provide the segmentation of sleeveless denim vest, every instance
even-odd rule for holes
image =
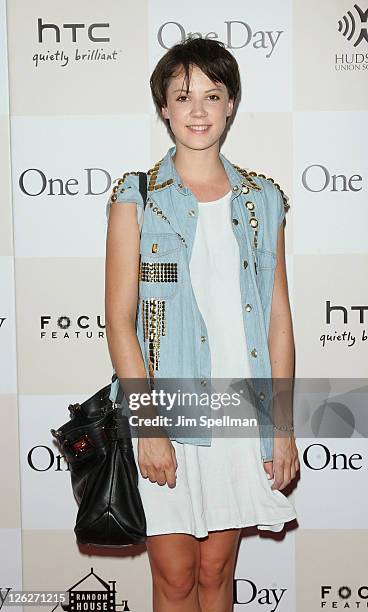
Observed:
[[[210,345],[205,322],[198,307],[192,287],[189,266],[197,226],[198,204],[194,194],[182,184],[172,159],[177,147],[172,146],[163,158],[148,171],[148,194],[141,232],[140,248],[139,295],[137,307],[136,331],[148,378],[178,378],[198,379],[204,387],[211,378],[211,360]],[[232,228],[239,247],[240,267],[240,284],[244,327],[250,364],[259,429],[261,455],[264,462],[273,459],[272,384],[268,337],[274,279],[278,230],[288,208],[287,198],[281,189],[273,180],[235,166],[221,152],[219,156],[231,184],[231,208]],[[138,172],[129,172],[119,179],[110,196],[106,209],[107,216],[112,201],[137,203],[143,209],[143,201],[140,193]],[[206,432],[202,437],[170,438],[178,442],[210,446],[212,435]],[[111,385],[110,400],[116,401],[119,383],[118,377]],[[221,258],[221,244],[217,256]],[[224,318],[226,327],[226,312]]]

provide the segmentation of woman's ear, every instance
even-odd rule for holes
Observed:
[[[165,119],[169,119],[168,111],[167,107],[162,107],[161,109],[162,117]]]
[[[228,117],[230,117],[233,111],[234,104],[234,100],[233,99],[229,99],[228,103],[227,116]]]

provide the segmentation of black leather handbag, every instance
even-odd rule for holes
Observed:
[[[56,430],[51,429],[52,435],[56,438],[62,453],[69,465],[73,492],[79,507],[74,530],[78,543],[105,546],[127,546],[145,541],[146,535],[146,520],[138,486],[138,471],[135,461],[128,418],[122,414],[120,406],[109,399],[110,385],[107,385],[81,404],[69,404],[70,420]]]
[[[63,455],[69,464],[73,493],[79,506],[74,529],[78,543],[100,546],[122,547],[144,542],[146,538],[146,519],[138,487],[138,471],[135,461],[128,418],[121,411],[122,390],[119,386],[118,395],[114,404],[109,398],[111,386],[109,383],[84,402],[69,405],[70,420],[59,428],[50,430],[57,441]],[[139,173],[139,184],[145,206],[147,193],[146,173]],[[111,379],[116,381],[116,373]]]

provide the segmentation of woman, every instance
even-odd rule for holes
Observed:
[[[232,585],[236,553],[241,527],[252,525],[277,532],[296,516],[294,507],[280,491],[295,477],[299,463],[289,410],[282,403],[270,429],[270,377],[285,380],[293,376],[294,347],[285,266],[283,218],[287,207],[285,195],[269,180],[249,173],[228,161],[220,152],[220,142],[237,99],[240,86],[238,65],[222,43],[213,40],[189,39],[171,48],[159,61],[150,79],[152,96],[176,143],[148,173],[148,196],[146,209],[138,185],[138,172],[126,173],[114,189],[107,208],[109,219],[106,250],[106,330],[111,359],[126,397],[130,396],[128,381],[171,379],[197,381],[205,388],[209,379],[255,379],[255,407],[259,422],[259,439],[251,435],[229,438],[224,430],[182,432],[157,436],[148,432],[132,439],[139,470],[139,487],[147,520],[147,548],[152,572],[154,611],[224,612],[232,609]],[[112,385],[111,400],[116,398],[117,386]],[[253,398],[247,386],[249,402]]]

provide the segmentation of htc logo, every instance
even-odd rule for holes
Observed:
[[[343,316],[343,320],[344,324],[348,324],[348,310],[345,306],[341,305],[331,305],[330,300],[326,300],[326,323],[331,325],[331,312],[336,311],[341,312]],[[368,311],[368,306],[364,305],[352,305],[349,310],[359,312],[359,323],[364,325],[365,321],[365,312]]]
[[[92,23],[90,26],[83,23],[65,23],[60,26],[54,23],[43,23],[42,18],[38,18],[38,42],[43,43],[44,32],[47,30],[52,30],[55,34],[55,43],[61,43],[61,28],[68,32],[67,39],[71,38],[71,42],[77,42],[77,37],[80,37],[81,31],[87,30],[87,36],[90,41],[95,43],[110,42],[110,37],[97,36],[98,32],[101,32],[101,28],[109,28],[110,24],[108,23]]]

